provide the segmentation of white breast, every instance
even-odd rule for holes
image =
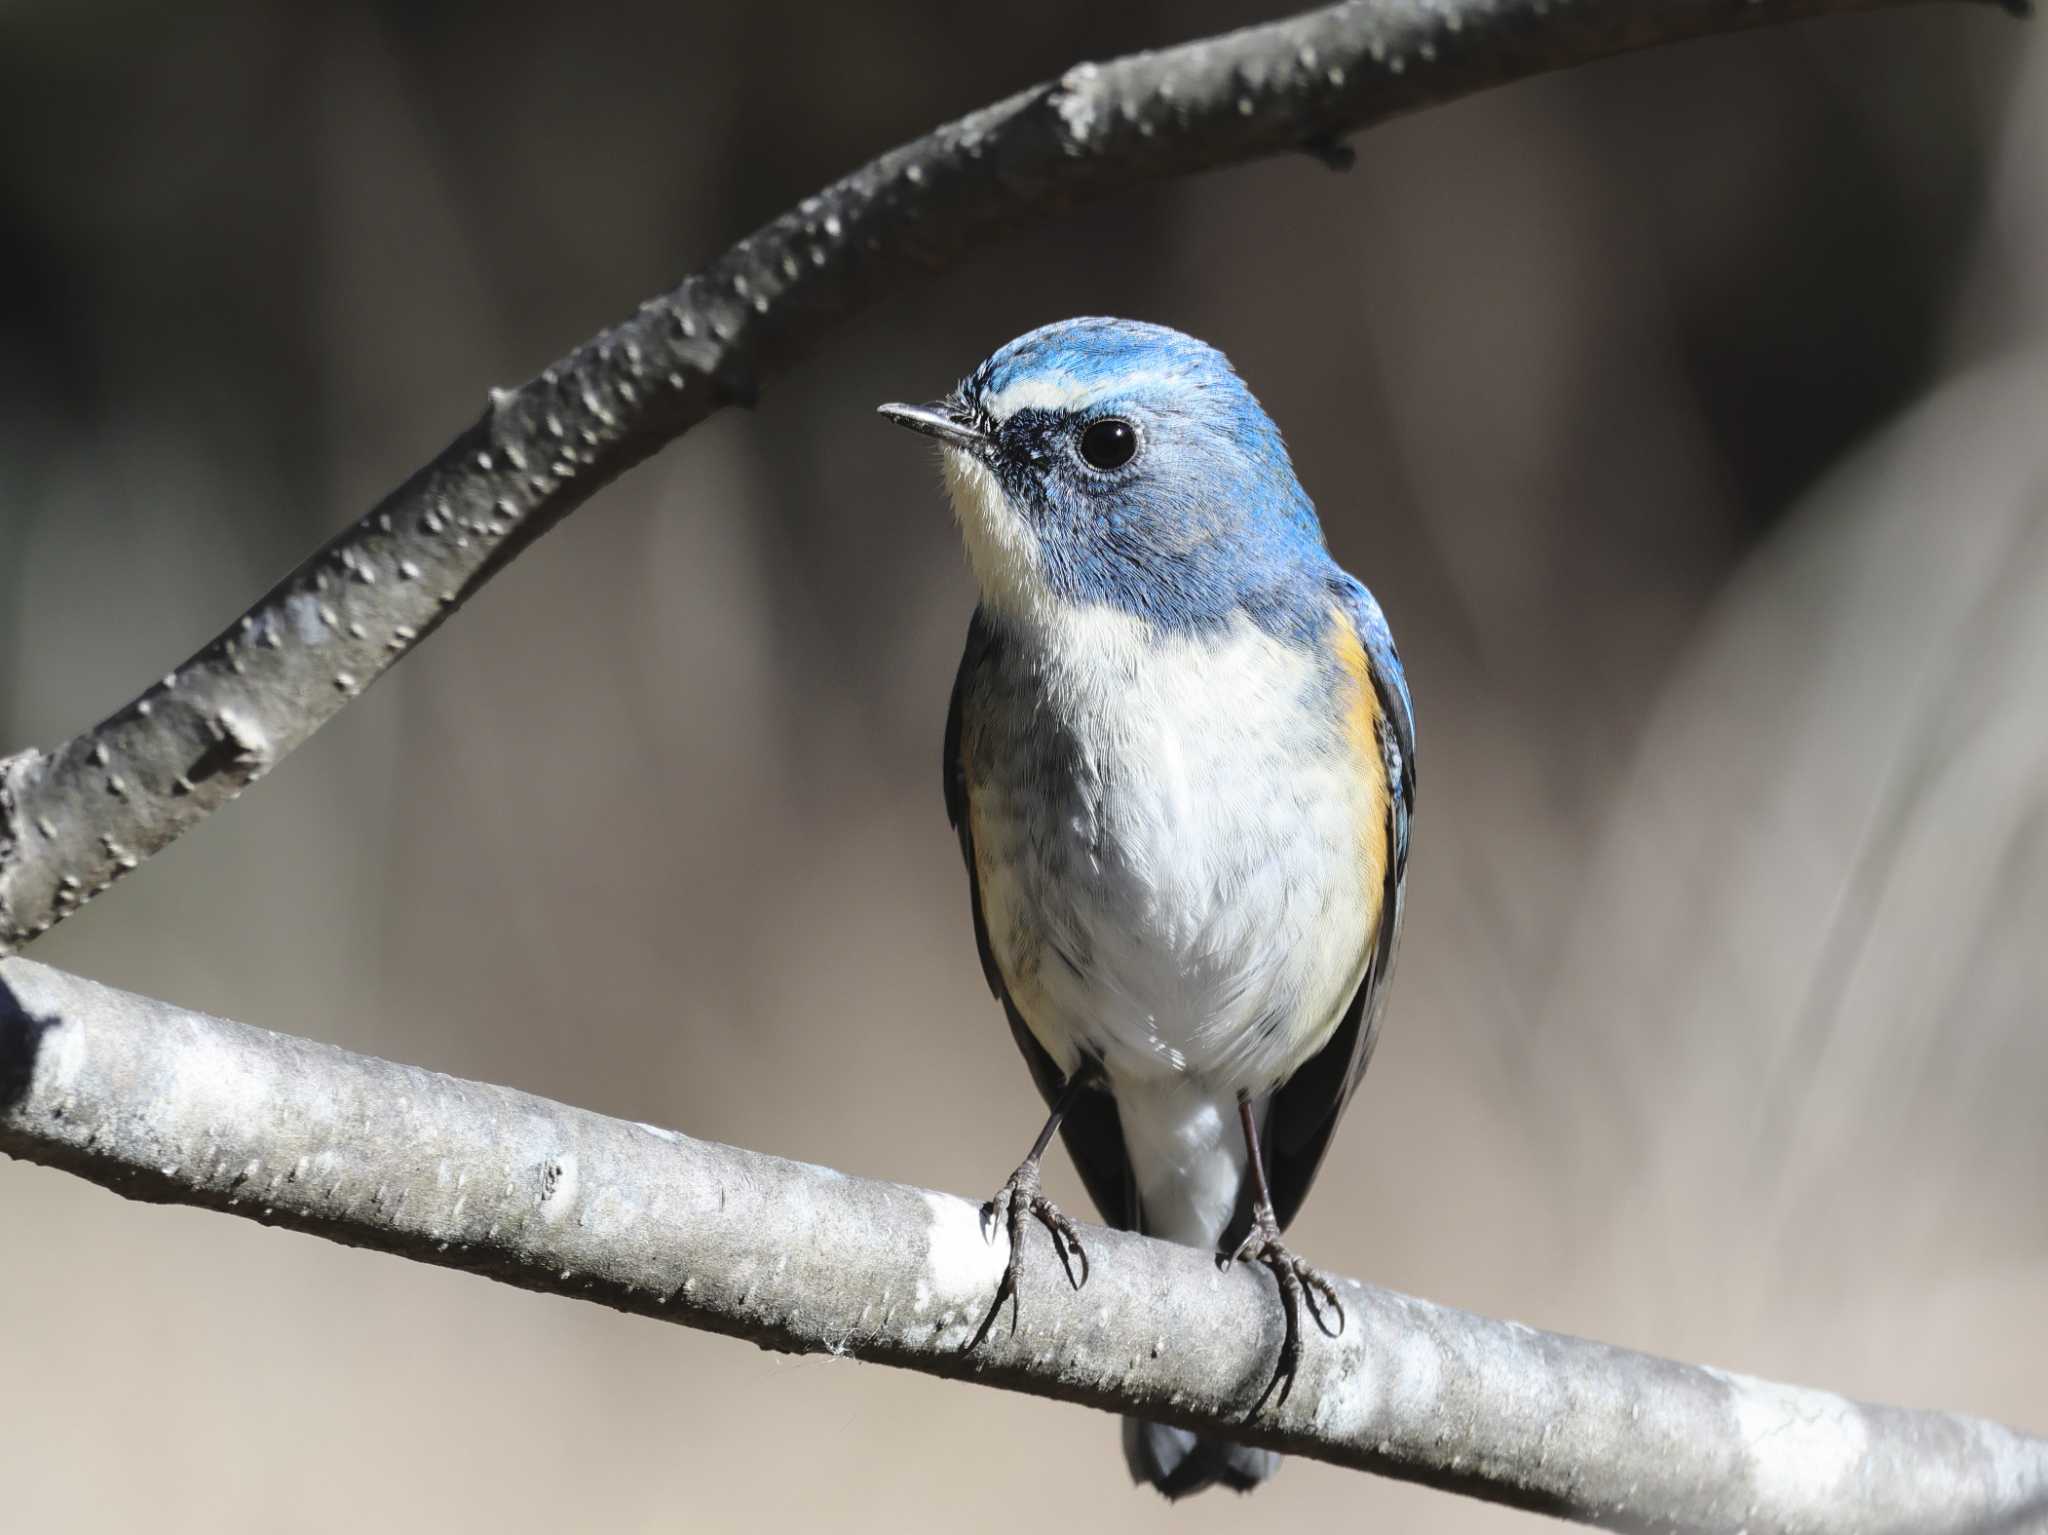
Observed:
[[[1361,978],[1379,893],[1361,854],[1361,820],[1379,807],[1341,738],[1328,675],[1314,657],[1242,620],[1219,635],[1167,636],[1109,609],[1070,609],[1032,627],[1029,695],[992,708],[1017,718],[973,721],[986,749],[971,754],[970,802],[990,941],[1024,1019],[1064,1068],[1098,1055],[1115,1084],[1197,1087],[1203,1100],[1229,1102],[1240,1088],[1257,1094],[1281,1081],[1327,1039]],[[1062,750],[1042,748],[1049,731]]]

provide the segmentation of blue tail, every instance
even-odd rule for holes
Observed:
[[[1248,1492],[1273,1476],[1282,1458],[1277,1452],[1200,1437],[1188,1430],[1126,1417],[1123,1421],[1123,1442],[1126,1460],[1135,1482],[1148,1482],[1172,1501],[1218,1484],[1239,1492]]]

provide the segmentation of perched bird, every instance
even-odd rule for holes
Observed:
[[[941,443],[944,474],[980,592],[952,695],[942,760],[946,805],[965,858],[980,959],[1052,1115],[1029,1154],[987,1209],[1010,1234],[1010,1262],[976,1344],[1016,1289],[1028,1223],[1042,1221],[1077,1288],[1087,1265],[1075,1225],[1040,1192],[1038,1162],[1056,1128],[1107,1222],[1267,1266],[1278,1284],[1287,1326],[1274,1383],[1290,1386],[1301,1354],[1301,1308],[1343,1316],[1331,1283],[1282,1244],[1371,1054],[1399,926],[1414,778],[1410,698],[1385,619],[1366,587],[1335,565],[1277,429],[1220,352],[1171,328],[1086,317],[1042,327],[1001,348],[943,400],[880,413]],[[1276,1454],[1128,1419],[1123,1440],[1132,1475],[1175,1498],[1218,1483],[1245,1491],[1273,1474]]]

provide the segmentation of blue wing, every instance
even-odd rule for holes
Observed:
[[[1379,748],[1388,779],[1386,843],[1389,850],[1377,930],[1361,984],[1328,1044],[1273,1093],[1264,1119],[1262,1144],[1276,1216],[1284,1228],[1299,1211],[1341,1117],[1367,1068],[1376,1040],[1399,935],[1415,784],[1415,752],[1412,707],[1404,674],[1387,623],[1376,601],[1362,584],[1340,572],[1335,594],[1356,627],[1379,703]]]

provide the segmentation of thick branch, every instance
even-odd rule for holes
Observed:
[[[844,316],[910,273],[945,266],[992,232],[1106,190],[1301,147],[1338,159],[1338,137],[1401,113],[1616,52],[1779,20],[1879,9],[1892,0],[1377,0],[1072,71],[888,153],[738,244],[710,267],[512,392],[494,391],[482,418],[360,522],[343,531],[213,642],[126,707],[46,756],[32,750],[0,763],[0,955],[40,934],[261,776],[420,640],[498,569],[606,482],[726,403],[752,401],[761,377],[795,362]]]
[[[183,1011],[20,960],[0,961],[0,1151],[71,1171],[132,1198],[197,1205],[795,1351],[831,1352],[1220,1431],[1293,1452],[1617,1529],[1936,1533],[2048,1528],[2048,1442],[1961,1416],[1871,1406],[1490,1320],[1353,1283],[1342,1286],[1349,1324],[1338,1341],[1315,1336],[1293,1395],[1247,1419],[1276,1358],[1280,1312],[1267,1279],[1241,1266],[1221,1273],[1206,1254],[1129,1234],[1090,1231],[1093,1272],[1083,1292],[1070,1292],[1046,1243],[1034,1244],[1018,1328],[998,1325],[976,1354],[960,1352],[996,1286],[1005,1252],[982,1238],[973,1206],[955,1197],[851,1177]]]

